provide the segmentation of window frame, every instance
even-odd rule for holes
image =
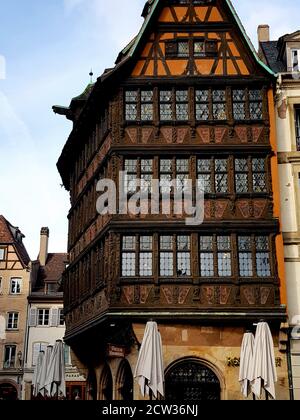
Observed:
[[[17,296],[22,294],[22,282],[23,278],[21,277],[11,277],[10,280],[10,285],[9,294],[12,296]],[[19,291],[15,292],[14,290],[13,292],[13,283],[14,281],[18,281],[17,285],[15,285],[14,287],[18,286],[17,287]]]
[[[291,68],[292,72],[300,72],[300,48],[291,48]],[[298,63],[298,67],[296,70],[294,67],[294,53],[297,52]]]
[[[20,313],[18,312],[8,312],[7,315],[6,330],[9,331],[18,331],[19,329]],[[9,318],[12,317],[12,319]],[[11,327],[10,325],[11,322]]]
[[[4,352],[3,365],[4,369],[12,369],[16,367],[17,350],[17,346],[15,345],[10,345],[8,344],[4,346]],[[7,350],[9,350],[9,358],[7,359],[6,360]],[[14,351],[14,356],[12,356],[12,355]],[[9,363],[9,366],[7,366],[7,363]]]
[[[191,234],[184,235],[182,234],[168,234],[167,233],[159,235],[158,241],[159,277],[163,279],[173,278],[178,279],[188,279],[192,277],[192,260],[191,245],[192,241]],[[187,260],[188,269],[187,270],[188,274],[183,275],[178,272],[180,271],[179,266],[180,256],[188,253],[189,257]],[[172,262],[172,274],[168,267],[163,269],[162,262],[167,260],[162,258],[163,255],[168,255],[167,261],[168,260]],[[188,238],[188,249],[180,249],[180,245],[179,238],[184,238],[182,237]],[[169,248],[163,243],[168,244],[161,239],[166,238],[171,239]]]
[[[64,310],[63,308],[59,308],[58,311],[59,311],[58,316],[58,327],[64,327],[65,325],[65,317]]]
[[[150,235],[145,234],[141,235],[123,235],[121,238],[121,276],[123,279],[136,278],[153,278],[154,272],[154,239],[153,235],[149,234]],[[151,273],[145,274],[146,273],[141,274],[142,272],[141,261],[146,261],[141,258],[147,254],[149,258],[150,253],[152,257],[148,260],[151,262]],[[133,257],[131,263],[134,268],[130,274],[125,274],[124,267],[127,266],[123,264],[127,261],[124,259],[125,255],[132,255]],[[124,238],[130,239],[128,238],[134,239],[133,245],[131,249],[124,247]],[[144,238],[151,238],[150,245],[150,249],[143,248],[142,239]]]
[[[50,327],[50,320],[51,310],[48,308],[38,308],[37,311],[37,327]],[[48,322],[46,325],[45,321],[47,317],[46,316],[46,312],[48,312]],[[40,323],[40,313],[43,312],[42,319],[42,323]]]
[[[0,263],[6,260],[6,247],[4,247],[0,246],[0,257]],[[1,254],[2,253],[3,251],[3,254]],[[1,256],[2,255],[2,258]]]

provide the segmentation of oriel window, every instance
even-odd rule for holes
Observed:
[[[124,238],[123,236],[122,247],[122,276],[125,277],[134,277],[136,274],[136,237],[134,236],[125,236]]]
[[[213,192],[212,185],[212,175],[213,163],[212,159],[198,159],[197,165],[198,175],[198,188],[199,188],[201,192],[207,193],[211,193]]]
[[[173,236],[161,236],[160,239],[160,276],[165,277],[169,277],[174,275],[174,253]]]
[[[256,264],[257,276],[262,277],[271,277],[270,254],[269,241],[269,237],[265,236],[258,236],[260,237],[256,237],[255,241],[256,247]]]
[[[141,120],[144,121],[153,121],[153,91],[141,91]]]
[[[138,91],[134,90],[130,90],[125,92],[125,117],[126,121],[137,121],[138,117]]]
[[[142,159],[141,162],[141,187],[142,191],[146,192],[151,193],[152,189],[153,171],[153,160],[151,159]]]
[[[135,193],[137,191],[137,187],[138,167],[138,160],[136,159],[126,159],[125,162],[124,169],[127,174],[126,174],[124,182],[125,182],[125,191],[129,194]]]
[[[245,193],[249,192],[249,167],[248,160],[246,159],[240,158],[242,159],[235,159],[235,184],[236,192],[239,193]]]
[[[241,277],[253,277],[254,273],[253,266],[253,254],[252,237],[250,236],[240,236],[238,239],[239,264],[239,273]]]
[[[266,193],[267,191],[266,168],[266,163],[265,159],[261,158],[254,158],[252,161],[253,184],[253,192],[258,193]]]
[[[201,236],[200,239],[200,276],[203,277],[213,277],[215,273],[214,272],[214,237],[212,236]]]
[[[191,257],[190,250],[191,252],[190,243],[190,237],[188,236],[177,236],[177,277],[180,277],[191,276]]]
[[[233,95],[233,111],[234,119],[237,120],[245,120],[246,118],[246,92],[243,88],[238,90],[233,90],[232,97]]]
[[[228,160],[226,159],[215,159],[215,185],[216,193],[227,193],[229,189],[228,182]]]
[[[229,236],[218,236],[217,238],[218,260],[218,273],[219,277],[231,277],[232,275],[232,266],[231,241],[231,237]]]

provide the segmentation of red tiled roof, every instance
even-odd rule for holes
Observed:
[[[38,282],[39,284],[47,282],[57,282],[60,280],[68,262],[68,254],[64,253],[49,253],[47,259],[46,266],[40,268],[38,275]]]
[[[0,215],[0,244],[6,245],[10,244],[15,246],[16,251],[20,259],[24,266],[28,266],[29,262],[30,262],[30,258],[24,245],[22,240],[25,236],[21,232],[19,229],[10,224],[4,216]],[[19,233],[20,237],[18,240],[13,233],[14,230]]]

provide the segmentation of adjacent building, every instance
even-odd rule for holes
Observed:
[[[287,34],[274,41],[270,41],[270,29],[268,25],[261,25],[258,32],[259,36],[260,55],[263,60],[278,76],[276,96],[276,112],[278,155],[281,201],[282,221],[287,287],[290,334],[294,327],[300,324],[300,31],[291,34]],[[292,382],[291,386],[294,391],[294,398],[300,400],[300,340],[296,340],[297,335],[292,334],[291,346]]]
[[[42,228],[40,238],[40,248],[38,260],[32,262],[31,285],[30,292],[28,296],[28,325],[24,372],[23,399],[28,400],[32,399],[32,379],[38,356],[40,351],[45,351],[49,345],[54,345],[57,340],[63,340],[65,333],[65,326],[63,304],[63,294],[61,288],[61,284],[62,274],[66,268],[68,261],[68,255],[65,253],[48,253],[49,237],[49,228]],[[85,395],[85,380],[71,364],[69,347],[65,346],[66,376],[68,399],[75,399],[77,396],[83,399]]]
[[[26,333],[27,311],[27,297],[29,292],[30,276],[30,259],[23,243],[24,236],[18,227],[13,226],[4,216],[0,216],[0,399],[9,400],[21,399],[21,387],[23,376],[23,365]]]
[[[54,111],[74,121],[74,127],[58,161],[58,168],[71,199],[69,217],[69,265],[63,279],[67,342],[73,350],[73,361],[87,376],[87,398],[103,400],[141,399],[139,388],[133,382],[133,372],[146,322],[152,318],[159,323],[163,344],[167,401],[185,401],[241,399],[237,365],[243,334],[261,319],[268,321],[273,332],[278,369],[277,397],[281,399],[289,398],[286,357],[279,352],[279,332],[281,323],[287,320],[283,242],[280,226],[280,207],[274,103],[275,73],[260,61],[230,1],[224,0],[148,0],[143,11],[144,23],[138,35],[119,55],[114,68],[106,70],[102,76],[68,107],[54,106]],[[98,180],[104,178],[114,180],[118,193],[123,185],[128,199],[137,191],[137,180],[142,179],[144,192],[153,193],[151,181],[155,179],[165,183],[175,178],[179,190],[186,179],[193,179],[194,187],[199,179],[205,195],[204,222],[200,226],[186,225],[186,215],[177,215],[173,194],[169,214],[163,212],[161,202],[157,214],[98,214],[96,208]],[[128,172],[124,184],[118,179],[121,171]]]

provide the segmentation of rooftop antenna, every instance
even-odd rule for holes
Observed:
[[[89,74],[90,78],[90,82],[92,85],[93,81],[93,76],[94,74],[92,68]]]

